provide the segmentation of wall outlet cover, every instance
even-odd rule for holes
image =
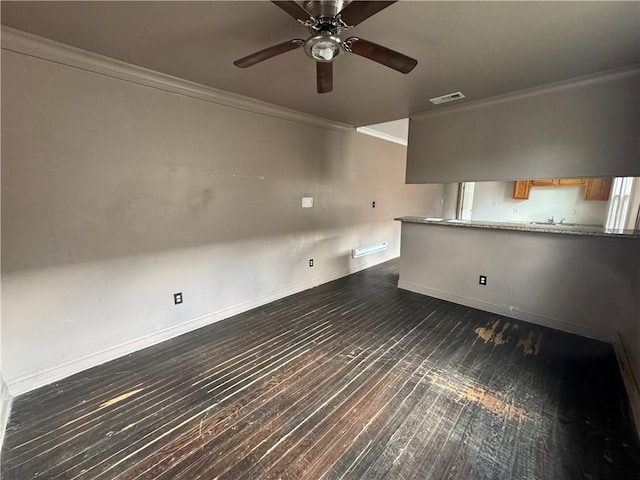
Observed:
[[[312,208],[313,206],[313,197],[308,196],[304,196],[303,198],[302,196],[302,208]]]

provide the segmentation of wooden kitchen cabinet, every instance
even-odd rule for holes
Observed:
[[[612,182],[613,178],[590,178],[586,180],[586,185],[585,200],[608,200],[609,198]]]
[[[613,178],[577,178],[555,179],[531,180],[525,180],[515,181],[513,193],[513,199],[517,199],[524,200],[529,198],[530,191],[531,187],[542,186],[586,186],[584,200],[598,200],[605,201],[609,199],[612,182]]]
[[[513,199],[528,199],[532,181],[528,180],[523,181],[515,181],[513,193]]]

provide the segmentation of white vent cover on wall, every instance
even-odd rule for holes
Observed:
[[[445,103],[460,99],[465,98],[465,96],[461,91],[449,94],[438,97],[436,97],[429,99],[429,101],[436,105],[439,104]]]
[[[375,253],[386,250],[388,247],[388,242],[384,242],[376,244],[357,248],[352,250],[352,258],[358,258],[367,255]]]

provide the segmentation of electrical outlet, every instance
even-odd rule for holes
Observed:
[[[183,303],[183,299],[182,292],[178,292],[180,293],[174,293],[174,303],[175,305]]]
[[[309,259],[309,267],[313,267],[314,265],[314,261],[313,259]]]
[[[372,208],[375,208],[376,206],[376,202],[374,201],[372,201]]]
[[[480,275],[479,278],[479,284],[485,286],[487,285],[487,276],[483,275]]]

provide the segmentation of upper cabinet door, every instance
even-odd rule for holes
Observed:
[[[585,200],[601,200],[605,201],[609,199],[610,192],[613,178],[607,177],[609,178],[592,178],[586,179],[586,185]]]
[[[514,181],[513,199],[528,199],[532,182],[529,180],[524,180],[520,181]]]

